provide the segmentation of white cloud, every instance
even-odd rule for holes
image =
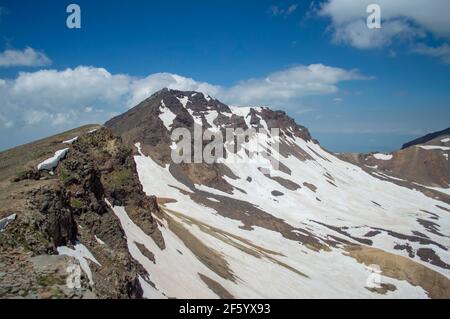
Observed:
[[[322,65],[324,64],[312,64],[308,66],[297,66],[281,71],[275,72],[262,79],[252,79],[243,81],[232,87],[218,92],[224,101],[245,105],[250,104],[261,104],[282,106],[283,104],[304,96],[330,94],[338,91],[337,83],[344,81],[369,79],[360,74],[357,70],[348,70]]]
[[[424,35],[422,30],[411,26],[402,19],[383,22],[383,28],[376,30],[367,28],[365,21],[360,20],[356,20],[340,26],[334,29],[333,40],[337,43],[349,44],[354,47],[361,49],[369,49],[387,46],[391,44],[395,40],[399,41],[412,40],[418,37],[423,37]]]
[[[113,110],[122,110],[129,92],[132,79],[128,76],[119,74],[114,76],[104,69],[80,66],[74,69],[67,69],[62,71],[52,70],[42,70],[35,72],[21,72],[15,80],[1,80],[0,85],[0,105],[2,105],[0,116],[9,120],[5,122],[0,120],[0,124],[12,122],[20,126],[76,125],[87,120],[104,121],[100,114],[86,112],[86,105],[94,105],[99,108],[107,108]]]
[[[51,61],[44,53],[36,51],[32,47],[27,47],[23,50],[8,49],[0,53],[0,67],[25,66],[29,67],[44,66],[50,65]]]
[[[142,79],[123,74],[112,74],[105,69],[86,66],[63,70],[42,70],[34,72],[22,72],[14,79],[0,79],[0,128],[6,137],[5,130],[28,130],[31,139],[48,135],[66,129],[89,123],[102,123],[113,116],[124,112],[128,108],[136,105],[156,91],[166,87],[173,89],[200,91],[216,97],[228,104],[241,105],[268,105],[276,107],[297,107],[293,111],[301,109],[300,98],[305,96],[331,94],[338,91],[338,84],[343,81],[367,79],[355,70],[348,70],[317,64],[306,66],[297,66],[269,74],[267,77],[242,81],[231,87],[220,86],[169,73],[154,73]],[[0,146],[7,141],[0,141]]]
[[[270,12],[272,16],[282,16],[286,17],[290,15],[296,11],[298,7],[298,4],[293,4],[289,6],[285,8],[284,8],[274,5],[270,6],[269,8],[269,12]]]
[[[439,46],[435,47],[428,46],[422,43],[420,43],[414,47],[412,51],[415,53],[429,56],[434,57],[439,59],[443,62],[441,63],[450,64],[450,46],[446,43],[443,44]]]
[[[151,95],[153,93],[163,88],[167,88],[190,91],[197,91],[204,92],[213,96],[217,96],[221,89],[220,87],[204,82],[198,82],[191,78],[188,78],[174,74],[168,73],[157,73],[150,75],[145,78],[132,81],[130,88],[130,97],[127,103],[128,107],[132,107]]]
[[[369,4],[374,3],[372,0],[363,0],[359,1],[347,0],[329,0],[322,4],[318,15],[330,17],[332,22],[331,28],[334,33],[333,37],[336,42],[345,43],[358,48],[371,48],[387,46],[397,39],[415,39],[419,37],[423,37],[425,31],[430,33],[437,37],[446,38],[450,38],[450,20],[447,15],[450,11],[450,1],[446,0],[427,0],[425,4],[423,0],[379,0],[375,2],[381,7],[382,29],[368,29],[366,26],[366,19],[368,15],[365,10]]]
[[[312,64],[308,66],[297,66],[269,74],[267,77],[242,81],[235,85],[230,87],[224,87],[203,82],[199,82],[191,78],[187,78],[179,75],[167,73],[158,73],[150,75],[143,79],[139,79],[132,81],[130,89],[130,97],[127,103],[128,107],[132,107],[152,94],[152,93],[165,87],[173,89],[198,91],[203,92],[221,99],[224,103],[243,105],[254,105],[259,104],[283,106],[283,104],[304,96],[329,94],[338,91],[337,83],[344,81],[368,79],[355,70],[348,70],[327,66],[320,64]]]

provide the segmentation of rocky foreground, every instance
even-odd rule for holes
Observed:
[[[160,247],[164,247],[164,241],[152,216],[158,213],[157,199],[145,195],[139,182],[131,149],[122,144],[120,138],[114,137],[108,129],[100,128],[94,132],[84,134],[70,147],[70,151],[54,172],[39,171],[31,166],[10,179],[2,190],[2,202],[7,201],[9,206],[15,207],[16,217],[0,234],[0,256],[1,282],[0,297],[49,298],[142,298],[142,289],[139,283],[139,276],[147,276],[146,272],[129,254],[124,233],[117,219],[105,203],[105,198],[114,204],[126,206],[136,221],[155,241]],[[73,247],[81,242],[95,257],[96,262],[89,265],[95,280],[94,290],[86,273],[81,273],[81,286],[76,289],[69,289],[67,285],[68,269],[71,265],[79,263],[75,258],[58,254],[58,247]]]

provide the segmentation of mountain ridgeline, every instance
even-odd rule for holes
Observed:
[[[263,107],[231,107],[203,93],[164,89],[155,93],[135,107],[101,125],[83,127],[33,143],[0,153],[0,198],[3,205],[0,209],[0,263],[5,272],[0,279],[0,297],[51,298],[356,298],[450,298],[450,207],[449,188],[450,168],[448,161],[450,136],[447,131],[418,141],[392,154],[334,154],[321,147],[308,131],[283,112]],[[177,163],[172,158],[172,152],[180,147],[180,141],[172,141],[172,132],[179,127],[192,132],[200,127],[203,132],[223,133],[228,129],[256,129],[245,140],[233,139],[223,141],[223,156],[212,163]],[[65,156],[58,158],[54,153],[65,149]],[[248,143],[253,141],[259,147],[251,149]],[[377,276],[376,283],[369,280],[374,272]],[[37,169],[45,161],[47,169]],[[280,131],[276,136],[271,132],[275,128]]]

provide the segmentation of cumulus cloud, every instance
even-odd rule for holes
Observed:
[[[30,47],[26,47],[26,48],[22,50],[8,49],[0,53],[0,67],[26,66],[28,67],[45,66],[50,65],[52,61],[43,53],[37,51]]]
[[[349,44],[354,47],[361,49],[370,49],[382,47],[390,45],[394,40],[401,41],[412,40],[418,37],[423,37],[424,33],[422,30],[411,26],[403,20],[393,20],[384,22],[382,28],[376,30],[367,28],[365,21],[359,20],[355,20],[336,28],[333,35],[333,40],[337,43]]]
[[[446,43],[436,47],[428,46],[422,43],[421,43],[417,45],[412,49],[413,52],[418,54],[425,55],[433,57],[440,59],[442,63],[449,64],[450,66],[450,46]]]
[[[205,82],[198,82],[193,79],[170,73],[157,73],[150,75],[145,78],[132,81],[130,88],[130,97],[127,102],[127,107],[132,107],[151,95],[153,93],[163,88],[191,91],[197,91],[206,93],[213,96],[217,96],[222,89],[218,86],[213,85]]]
[[[219,92],[225,101],[230,101],[230,103],[245,104],[263,104],[270,105],[287,103],[301,97],[313,95],[321,95],[334,93],[338,91],[337,83],[350,80],[363,80],[368,78],[363,76],[356,70],[349,70],[317,64],[313,64],[308,66],[297,66],[284,70],[273,73],[262,79],[252,79],[243,81],[236,85]]]
[[[446,0],[428,0],[425,4],[423,0],[379,0],[375,2],[381,7],[382,29],[368,29],[366,26],[366,19],[368,15],[366,12],[366,7],[374,1],[370,0],[363,0],[359,1],[345,0],[328,0],[322,4],[318,12],[319,15],[331,18],[331,28],[333,32],[333,40],[339,43],[345,43],[361,49],[367,49],[386,46],[391,44],[394,40],[403,39],[413,40],[422,37],[428,32],[439,38],[450,38],[450,19],[448,19],[448,12],[450,12],[450,1]]]
[[[30,140],[66,129],[89,123],[101,123],[135,105],[159,90],[166,87],[171,89],[200,91],[220,99],[226,103],[236,105],[266,105],[280,107],[300,105],[299,98],[306,96],[330,94],[337,92],[339,83],[343,81],[368,79],[356,71],[316,64],[305,66],[297,66],[272,73],[263,78],[245,80],[229,87],[220,86],[169,73],[155,73],[141,79],[124,74],[112,74],[105,69],[88,66],[81,66],[64,70],[42,70],[34,72],[22,72],[14,79],[0,79],[0,130],[3,136],[12,130],[29,130]],[[6,141],[0,141],[0,146]]]
[[[131,77],[124,75],[111,75],[106,69],[80,66],[74,69],[67,69],[62,71],[52,70],[42,70],[35,72],[21,72],[14,80],[0,80],[0,103],[2,107],[0,111],[0,126],[7,127],[9,123],[14,123],[20,126],[40,126],[75,125],[88,119],[97,120],[104,120],[99,116],[95,117],[98,113],[92,115],[84,110],[91,108],[94,104],[97,109],[116,110],[122,110],[126,96],[129,92]]]

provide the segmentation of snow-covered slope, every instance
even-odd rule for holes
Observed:
[[[148,271],[149,277],[141,279],[148,296],[165,297],[208,298],[212,297],[273,298],[359,298],[450,297],[450,204],[430,197],[415,189],[394,184],[390,179],[377,178],[359,167],[342,160],[325,150],[309,136],[309,132],[284,114],[264,108],[231,108],[200,93],[162,90],[126,114],[105,124],[136,149],[134,160],[145,194],[157,196],[162,212],[157,218],[166,247],[161,248],[128,217],[126,207],[113,206],[127,237],[130,254]],[[260,128],[263,135],[270,137],[261,143],[257,133],[249,137],[261,144],[258,151],[264,160],[255,161],[255,155],[243,144],[237,154],[225,146],[225,157],[218,160],[216,164],[174,164],[169,155],[174,146],[169,133],[178,126],[192,128],[199,124],[216,133],[228,127]],[[143,245],[155,256],[153,261],[142,254],[135,244]],[[280,128],[279,137],[270,135],[270,128]],[[278,159],[279,168],[275,169],[268,156]],[[279,144],[279,149],[273,148],[275,139]],[[130,123],[139,117],[139,124]]]

